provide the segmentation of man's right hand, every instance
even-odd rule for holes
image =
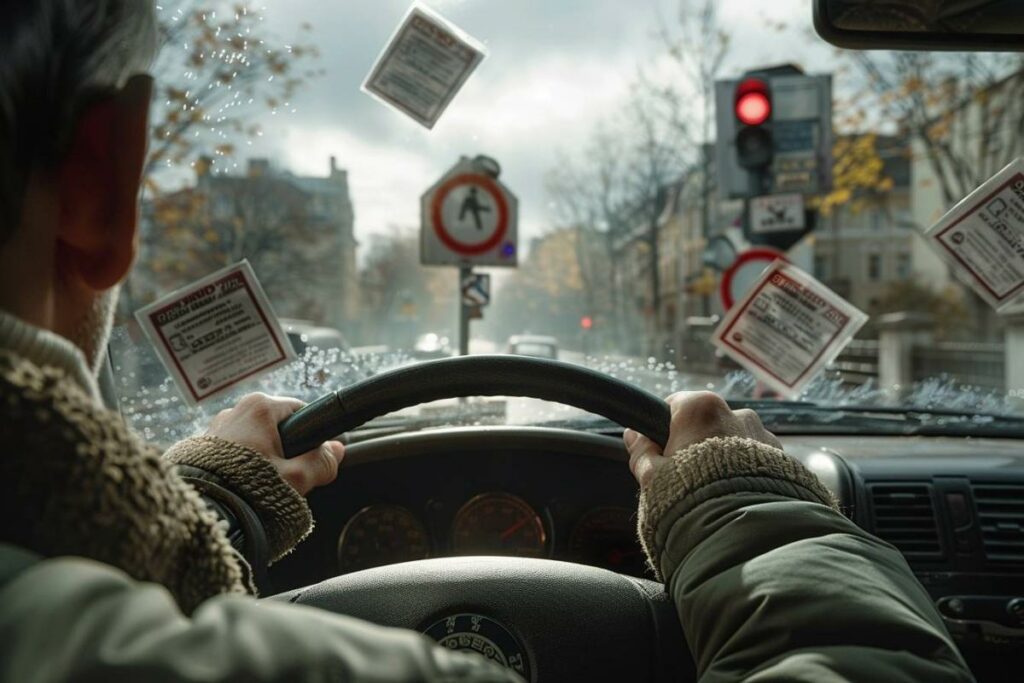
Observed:
[[[712,392],[680,392],[667,397],[671,413],[670,434],[664,451],[650,439],[630,429],[624,431],[624,442],[630,454],[630,469],[643,490],[649,485],[658,469],[669,464],[665,454],[669,456],[705,440],[716,437],[739,437],[752,439],[780,449],[782,445],[776,437],[765,429],[758,415],[750,409],[731,410],[725,400]]]
[[[253,393],[243,397],[234,408],[221,411],[212,421],[206,434],[237,443],[254,450],[273,464],[282,478],[303,496],[307,495],[312,489],[331,483],[336,478],[339,465],[344,456],[344,445],[337,441],[329,441],[306,453],[290,459],[285,459],[277,425],[305,405],[301,400],[283,397],[274,397],[259,393]]]

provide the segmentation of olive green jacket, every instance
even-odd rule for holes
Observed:
[[[725,681],[803,681],[821,683],[836,681],[948,683],[974,680],[929,597],[897,549],[859,528],[837,510],[834,497],[807,468],[778,450],[743,438],[709,439],[673,457],[671,466],[659,472],[640,500],[640,535],[649,556],[674,599],[702,683]]]
[[[675,601],[701,681],[923,681],[938,683],[973,680],[926,593],[896,549],[860,530],[834,509],[831,497],[809,472],[777,450],[740,439],[712,439],[675,456],[671,468],[659,474],[641,501],[641,537]],[[433,647],[423,637],[293,605],[260,603],[241,594],[213,597],[186,618],[164,587],[134,581],[113,567],[81,558],[44,559],[11,546],[0,546],[0,681],[473,681],[514,680],[511,676]]]

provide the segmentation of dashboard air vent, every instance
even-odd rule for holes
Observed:
[[[897,548],[909,559],[935,559],[943,556],[930,486],[926,484],[908,483],[886,483],[869,485],[874,524],[874,533]]]
[[[974,484],[973,490],[978,516],[981,528],[984,551],[989,562],[998,563],[1024,563],[1024,485]]]

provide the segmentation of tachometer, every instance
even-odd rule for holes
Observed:
[[[341,533],[338,544],[339,570],[344,573],[390,564],[427,558],[429,551],[429,539],[426,529],[417,517],[405,508],[393,505],[371,505],[357,512],[346,524]]]
[[[572,561],[599,566],[618,572],[638,576],[644,575],[646,568],[645,557],[637,539],[635,511],[622,507],[600,507],[588,511],[577,523],[570,535],[569,542],[569,551]]]
[[[503,493],[486,493],[472,498],[456,513],[452,528],[452,546],[454,554],[465,555],[506,555],[526,557],[544,557],[546,546],[546,533],[541,519],[535,510],[525,501],[519,497]]]

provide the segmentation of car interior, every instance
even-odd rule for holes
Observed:
[[[427,360],[351,378],[351,383],[315,384],[320,396],[279,426],[285,453],[291,457],[336,436],[346,443],[346,456],[337,481],[308,496],[317,526],[310,537],[268,570],[268,599],[315,607],[381,624],[432,633],[467,618],[474,633],[485,621],[494,656],[533,681],[696,681],[697,676],[675,608],[646,561],[635,532],[639,489],[628,468],[622,429],[631,428],[664,445],[670,417],[663,396],[602,372],[559,359],[556,339],[542,349],[526,348],[500,355],[449,356],[450,348],[431,350]],[[729,402],[733,408],[754,407],[791,455],[820,477],[852,522],[898,548],[925,587],[978,681],[1021,680],[1024,628],[1024,426],[994,414],[975,418],[954,406],[910,413],[884,408],[844,409],[754,398]],[[998,19],[1005,3],[960,3],[985,21],[971,22],[961,13],[933,17],[916,2],[860,3],[850,0],[815,0],[814,17],[819,34],[836,46],[863,49],[971,50],[1022,49],[1023,25],[1012,35]],[[387,416],[435,400],[461,401],[478,396],[538,399],[579,409],[598,418],[584,427],[570,423],[429,425],[423,428]],[[104,371],[104,393],[113,406],[115,373]]]
[[[294,453],[338,430],[350,433],[347,458],[338,482],[309,496],[317,523],[315,534],[269,571],[276,599],[311,605],[389,625],[426,631],[437,616],[465,611],[485,615],[507,626],[518,638],[538,680],[696,680],[673,605],[644,563],[634,527],[638,489],[627,468],[620,427],[583,431],[551,427],[459,427],[408,432],[400,428],[354,429],[359,423],[417,401],[472,394],[526,395],[573,404],[664,441],[668,417],[666,403],[641,389],[583,368],[541,359],[479,356],[433,361],[386,373],[312,403],[280,427],[285,448]],[[932,597],[978,680],[1001,680],[1019,662],[1024,556],[1018,529],[1024,510],[1024,456],[1018,439],[800,434],[778,429],[787,453],[805,463],[839,499],[844,515],[900,550]],[[587,649],[589,657],[569,656]]]

